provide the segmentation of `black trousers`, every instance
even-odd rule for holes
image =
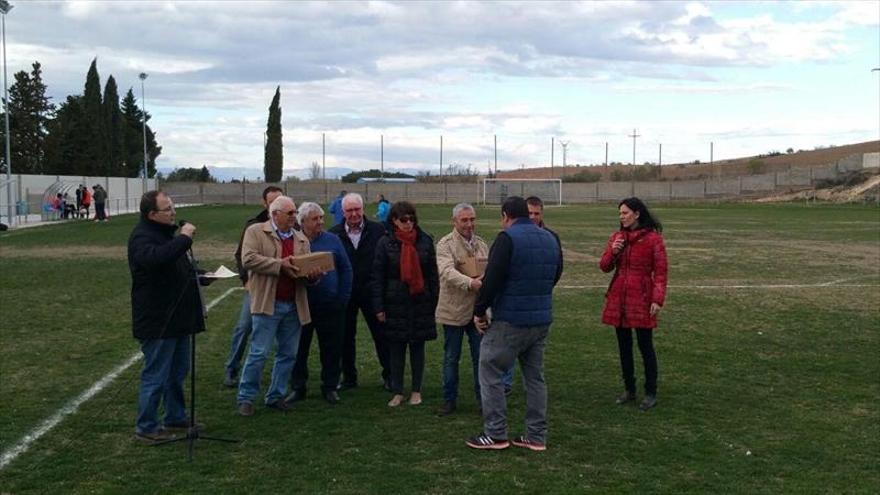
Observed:
[[[342,353],[342,382],[346,384],[358,384],[358,372],[356,364],[356,346],[357,316],[359,311],[362,313],[372,336],[377,357],[382,370],[381,374],[383,379],[387,381],[390,377],[389,351],[388,346],[379,333],[380,325],[371,307],[364,301],[352,299],[346,309]]]
[[[412,377],[412,381],[411,388],[412,392],[421,392],[425,363],[425,341],[421,342],[389,342],[390,351],[391,383],[392,392],[396,394],[403,394],[403,381],[407,347],[410,351],[410,361]]]
[[[656,397],[657,389],[658,364],[653,344],[653,329],[635,328],[639,348],[643,359],[645,378],[645,394]],[[632,393],[636,393],[636,386],[632,348],[632,330],[628,328],[618,328],[616,330],[620,359],[622,375],[625,384],[626,390]]]
[[[301,331],[297,355],[291,378],[291,389],[304,391],[307,387],[308,377],[308,361],[313,334],[317,333],[321,367],[321,392],[336,390],[340,378],[344,315],[344,308],[340,305],[310,308],[312,322],[304,326]]]

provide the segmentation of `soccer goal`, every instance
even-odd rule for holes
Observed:
[[[535,196],[541,198],[545,205],[562,205],[562,179],[493,179],[485,178],[480,180],[479,200],[481,205],[494,204],[501,204],[508,196],[520,196],[524,198]]]

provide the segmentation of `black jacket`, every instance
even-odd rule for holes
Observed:
[[[345,222],[336,225],[328,231],[337,235],[341,240],[352,265],[353,275],[351,302],[369,302],[371,297],[370,288],[370,281],[376,247],[379,240],[387,232],[382,224],[364,218],[364,228],[357,249],[355,249],[345,230]]]
[[[372,306],[376,313],[385,312],[386,322],[380,327],[384,339],[395,342],[418,342],[436,339],[437,335],[436,331],[435,312],[439,295],[439,280],[433,239],[419,228],[415,244],[418,254],[425,285],[425,292],[411,297],[408,285],[400,280],[400,265],[401,243],[391,234],[383,236],[377,244],[372,277]]]
[[[263,223],[269,220],[269,214],[267,209],[263,209],[256,217],[247,220],[241,234],[240,239],[234,254],[239,277],[244,286],[248,280],[248,271],[243,267],[241,258],[242,252],[242,243],[245,232],[250,226],[256,223]]]
[[[201,300],[192,265],[187,256],[187,251],[192,244],[192,238],[182,235],[174,236],[177,226],[162,224],[142,219],[134,228],[128,242],[128,259],[132,282],[131,295],[133,334],[136,339],[146,339],[178,337],[204,331],[205,327],[202,311]]]

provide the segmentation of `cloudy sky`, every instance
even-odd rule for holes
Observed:
[[[326,133],[326,165],[361,169],[379,167],[379,137],[383,134],[385,167],[439,169],[439,140],[443,135],[444,162],[485,168],[493,158],[493,136],[498,135],[498,169],[550,165],[551,138],[557,138],[556,164],[563,162],[559,140],[568,142],[567,163],[603,163],[608,142],[611,161],[631,162],[633,128],[638,133],[636,162],[656,161],[661,142],[664,163],[709,159],[709,143],[714,141],[715,159],[880,139],[880,71],[870,71],[880,65],[880,1],[832,2],[329,2],[86,1],[48,2],[11,0],[15,7],[6,18],[9,75],[40,60],[51,96],[59,103],[69,94],[81,94],[88,66],[95,56],[102,80],[113,74],[123,92],[133,86],[140,101],[139,72],[146,72],[146,105],[163,149],[159,167],[204,166],[262,168],[262,148],[268,107],[276,86],[281,86],[286,169],[301,168],[321,159],[321,133]]]

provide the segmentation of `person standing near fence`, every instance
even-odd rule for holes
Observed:
[[[92,195],[87,186],[82,186],[82,192],[81,209],[84,210],[84,218],[88,219],[90,214],[89,212],[92,201]]]
[[[347,194],[347,190],[341,190],[338,195],[333,201],[329,207],[328,211],[333,215],[334,221],[334,226],[342,224],[344,219],[344,215],[342,203],[344,198]]]
[[[108,195],[105,189],[100,184],[96,184],[93,188],[94,192],[93,197],[95,205],[95,211],[96,213],[95,222],[105,222],[107,219],[105,206]]]
[[[613,326],[616,330],[621,368],[625,389],[616,401],[618,405],[636,401],[636,385],[632,349],[632,332],[634,328],[644,364],[645,376],[645,396],[639,407],[644,411],[657,406],[657,385],[658,367],[653,342],[653,331],[657,325],[657,316],[664,304],[667,285],[667,257],[662,236],[662,226],[639,198],[633,197],[622,200],[618,206],[620,229],[610,237],[599,263],[600,269],[605,272],[615,271],[606,294],[606,301],[602,315],[602,322]]]
[[[229,388],[234,388],[238,386],[238,375],[241,362],[247,348],[248,340],[252,331],[252,318],[250,308],[250,295],[248,291],[248,272],[242,265],[242,243],[246,229],[255,223],[263,223],[269,220],[268,206],[278,197],[283,194],[283,190],[276,186],[267,186],[262,193],[262,202],[263,208],[255,217],[248,219],[241,233],[240,239],[234,254],[239,277],[245,290],[242,299],[242,304],[238,319],[232,333],[231,345],[225,368],[223,385]]]

